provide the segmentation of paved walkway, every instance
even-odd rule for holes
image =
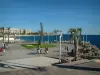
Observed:
[[[87,70],[74,69],[66,68],[62,68],[54,66],[49,66],[51,67],[46,67],[35,69],[29,69],[17,70],[10,72],[12,71],[4,72],[0,72],[0,75],[100,75],[100,72],[99,71]],[[95,64],[95,63],[94,62],[94,64]]]
[[[48,57],[44,57],[43,58],[44,54],[41,54],[40,56],[36,54],[36,49],[32,50],[28,50],[18,45],[12,44],[8,46],[10,47],[8,48],[10,49],[6,50],[6,52],[4,56],[0,56],[0,60],[4,60],[0,62],[2,63],[3,62],[7,64],[7,63],[11,63],[9,64],[11,65],[15,65],[20,66],[20,69],[20,70],[13,69],[13,67],[13,66],[12,67],[12,68],[10,68],[6,66],[6,68],[3,67],[0,67],[0,75],[67,75],[65,74],[72,75],[76,75],[74,74],[79,75],[100,75],[100,72],[99,71],[87,70],[83,70],[70,68],[60,67],[54,66],[50,66],[50,64],[58,61],[57,59],[47,58]],[[56,48],[54,48],[50,49],[49,47],[49,53],[46,55],[44,56],[53,57],[51,56],[55,57],[58,57],[59,53],[59,46]],[[46,67],[35,69],[30,69],[27,67],[30,67],[30,65],[34,65],[31,67],[36,66],[48,66]],[[94,63],[93,64],[89,63],[92,65],[87,64],[85,65],[84,63],[84,65],[88,67],[93,65],[96,66],[94,65],[98,66],[100,64]],[[74,46],[69,45],[69,46],[69,50],[70,52],[73,47]],[[65,52],[64,45],[62,47],[62,53]],[[81,64],[77,66],[82,66],[83,64]],[[22,67],[21,66],[24,66],[24,70]],[[25,69],[25,67],[28,68],[29,69]],[[4,72],[4,71],[8,71],[9,72]],[[19,69],[18,66],[17,68]],[[1,63],[0,65],[1,66]]]
[[[14,68],[16,66],[20,66],[16,68],[24,68],[22,67],[32,68],[36,66],[51,66],[51,63],[55,63],[58,62],[58,59],[55,59],[42,56],[45,54],[38,55],[37,52],[37,50],[36,49],[30,50],[28,50],[17,44],[10,44],[8,49],[6,49],[6,51],[4,55],[5,56],[0,56],[0,60],[1,60],[0,64],[4,64],[5,65],[5,64],[10,66]],[[1,71],[0,69],[1,73],[3,71],[13,70],[12,69],[8,67],[6,68],[3,67],[5,66],[2,67],[0,67]]]
[[[28,58],[36,56],[37,52],[35,49],[31,50],[28,50],[19,45],[15,44],[10,44],[8,49],[6,49],[6,51],[4,55],[5,56],[0,56],[0,60],[3,60],[1,61],[6,60],[12,60],[17,59]]]

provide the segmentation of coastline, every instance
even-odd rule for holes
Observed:
[[[40,36],[38,35],[9,35],[12,36]]]

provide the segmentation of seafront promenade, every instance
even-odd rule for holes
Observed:
[[[95,60],[85,60],[79,61],[75,63],[76,62],[69,63],[65,63],[59,64],[55,66],[53,66],[50,64],[58,62],[58,59],[57,60],[56,57],[58,58],[59,53],[59,43],[56,48],[49,48],[49,50],[48,54],[44,55],[46,54],[43,53],[39,55],[37,53],[36,49],[30,49],[30,50],[23,48],[25,47],[20,46],[20,44],[9,44],[9,48],[7,49],[6,50],[5,54],[4,56],[0,56],[0,75],[26,75],[24,74],[31,75],[42,75],[40,74],[45,75],[56,75],[56,74],[60,75],[64,74],[63,75],[69,74],[70,75],[76,75],[74,74],[81,75],[79,74],[84,75],[84,74],[87,75],[100,75],[100,64],[99,66],[100,62],[99,63],[100,59],[97,63]],[[62,48],[62,53],[64,53],[65,52],[64,45],[63,43]],[[73,45],[69,45],[69,51],[74,47]],[[6,66],[2,66],[5,64],[6,64]],[[63,56],[62,57],[63,59]],[[82,67],[84,68],[81,68]]]

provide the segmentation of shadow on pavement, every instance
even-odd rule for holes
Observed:
[[[68,65],[56,65],[57,67],[62,68],[67,68],[72,69],[83,70],[96,71],[100,71],[100,68],[96,68],[88,67],[80,66]]]
[[[28,55],[34,55],[38,53],[36,53],[28,53]]]
[[[35,70],[35,71],[48,71],[46,70],[46,67],[39,67],[37,66],[37,67],[35,67],[33,65],[26,65],[26,66],[31,66],[31,67],[25,67],[25,66],[21,66],[21,64],[18,65],[11,65],[11,66],[10,65],[6,65],[6,64],[0,63],[0,67],[2,67],[2,68],[12,68],[12,69],[16,69],[16,68],[14,68],[14,67],[24,68],[24,69],[31,69],[31,70]],[[13,67],[12,67],[13,66]],[[32,66],[33,66],[33,67]]]
[[[43,72],[48,70],[44,67],[37,67],[39,68],[34,68],[31,70],[39,71],[43,71]]]

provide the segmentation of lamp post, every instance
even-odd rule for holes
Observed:
[[[61,31],[60,37],[60,41],[59,52],[59,64],[61,61],[61,43],[62,33]]]

